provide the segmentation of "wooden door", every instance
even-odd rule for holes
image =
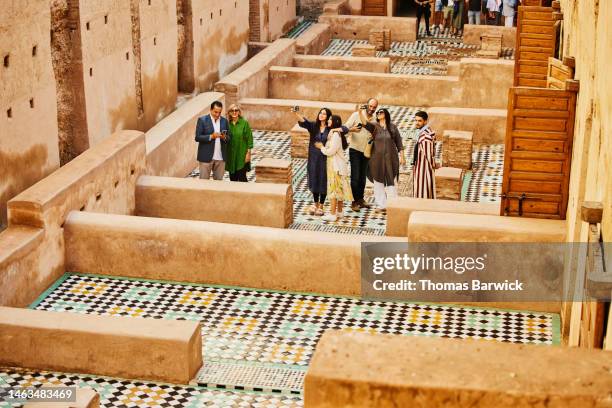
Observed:
[[[515,64],[514,86],[546,87],[546,83],[548,68],[548,58],[555,56],[558,26],[556,18],[551,7],[520,6],[518,19]]]
[[[362,15],[375,16],[387,16],[387,0],[363,0],[362,7]]]
[[[567,206],[576,99],[576,92],[569,90],[522,87],[512,87],[509,93],[509,98],[501,211],[501,215],[522,216],[540,218],[565,219]]]

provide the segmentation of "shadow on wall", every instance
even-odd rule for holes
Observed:
[[[116,108],[109,110],[109,118],[111,122],[110,134],[111,134],[119,130],[127,129],[134,130],[140,130],[141,124],[140,126],[141,119],[132,115],[133,109],[136,105],[136,95],[131,95],[124,98]]]
[[[249,39],[249,31],[248,29],[241,33],[236,33],[236,28],[233,26],[227,35],[223,38],[223,28],[211,33],[210,38],[220,38],[220,40],[212,42],[202,43],[200,47],[198,60],[196,66],[197,72],[200,76],[196,79],[196,85],[200,91],[212,90],[215,82],[219,81],[221,75],[225,76],[243,62],[247,55],[247,50],[246,45]],[[235,63],[225,67],[221,67],[221,57],[224,55],[233,56],[237,56],[244,46],[245,52],[244,58],[236,59]]]
[[[36,144],[24,152],[15,154],[9,154],[0,151],[0,173],[2,176],[2,184],[0,187],[0,230],[7,226],[7,201],[22,191],[34,184],[46,175],[44,170],[46,166],[48,155],[45,144]]]
[[[143,94],[144,116],[141,120],[141,128],[138,130],[147,131],[166,116],[174,110],[176,103],[177,75],[176,66],[162,63],[158,68],[156,73],[150,76],[145,74],[142,79]]]

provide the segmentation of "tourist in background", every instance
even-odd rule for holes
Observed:
[[[454,2],[453,15],[452,22],[451,35],[458,36],[462,34],[464,22],[464,0],[457,0]]]
[[[516,8],[519,4],[519,0],[503,0],[502,5],[502,13],[505,18],[505,27],[513,27],[516,12]]]
[[[199,163],[200,179],[209,179],[212,171],[214,180],[222,180],[225,172],[225,162],[227,155],[227,146],[231,138],[227,119],[221,116],[223,105],[220,101],[214,101],[211,105],[209,114],[198,118],[196,129],[195,139],[199,144],[198,146],[197,159]]]
[[[229,174],[231,181],[247,182],[247,173],[250,169],[251,155],[251,150],[253,147],[253,135],[248,121],[242,117],[241,108],[236,104],[231,104],[228,110],[229,122],[229,129],[232,136],[227,148],[227,158],[225,167]]]
[[[455,0],[447,0],[446,5],[443,9],[443,27],[442,31],[445,29],[450,29],[452,25],[452,22],[454,7]],[[461,0],[456,0],[459,1]]]
[[[365,127],[372,135],[372,140],[371,155],[368,167],[368,179],[374,183],[374,197],[379,211],[385,211],[388,197],[398,197],[397,188],[395,184],[399,177],[399,166],[405,164],[404,150],[400,133],[397,127],[391,121],[388,109],[379,109],[376,113],[376,122],[369,122],[366,113],[366,109],[360,109],[360,114],[361,120]]]
[[[468,14],[468,24],[476,25],[480,25],[481,11],[482,4],[481,0],[466,0],[467,4]]]
[[[351,188],[354,201],[350,204],[353,211],[360,211],[361,208],[370,208],[370,205],[365,202],[364,198],[364,194],[367,176],[367,170],[369,159],[364,154],[366,146],[370,137],[370,132],[365,129],[362,124],[359,112],[360,106],[357,106],[357,110],[351,115],[345,125],[349,131],[349,140],[350,180]],[[378,101],[372,97],[366,104],[366,117],[369,122],[375,121],[375,113],[378,106]]]
[[[500,12],[501,0],[487,0],[487,4],[488,16],[491,19],[495,20],[495,25],[499,25],[500,21]]]
[[[314,215],[324,215],[323,207],[327,193],[327,161],[326,157],[314,144],[318,142],[326,144],[330,129],[328,126],[328,121],[332,115],[331,109],[326,108],[322,108],[319,112],[315,121],[310,121],[299,113],[299,106],[292,109],[298,119],[298,125],[307,130],[310,136],[307,165],[307,172],[308,186],[313,195],[313,206],[310,207],[309,214]],[[343,129],[343,134],[347,132],[347,129]]]
[[[331,129],[326,144],[319,142],[315,142],[315,147],[319,149],[327,158],[326,164],[327,176],[327,194],[330,201],[330,214],[323,216],[322,220],[334,222],[343,218],[343,205],[345,200],[351,202],[353,199],[349,182],[349,171],[345,153],[348,143],[344,135],[341,131],[342,121],[338,115],[332,115],[328,122],[328,128]]]
[[[434,14],[433,25],[432,29],[434,29],[438,28],[441,32],[443,29],[443,24],[442,26],[443,16],[443,10],[446,5],[447,5],[448,1],[449,0],[435,0],[434,9]]]
[[[414,0],[416,4],[417,28],[417,34],[419,33],[420,25],[421,18],[424,17],[426,29],[426,35],[431,37],[429,22],[430,17],[431,13],[430,0]]]
[[[428,124],[428,115],[425,111],[420,111],[415,114],[415,120],[417,129],[419,130],[415,147],[413,161],[413,197],[418,198],[435,199],[435,184],[434,169],[438,167],[435,161],[435,133]]]

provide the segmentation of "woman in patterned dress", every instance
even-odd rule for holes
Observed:
[[[332,115],[328,122],[328,126],[331,130],[326,144],[319,142],[315,143],[315,147],[319,149],[327,158],[327,195],[330,199],[330,214],[323,216],[323,220],[332,222],[342,219],[344,201],[352,202],[353,198],[349,178],[349,169],[345,151],[348,147],[348,143],[345,136],[341,132],[342,121],[339,115]]]

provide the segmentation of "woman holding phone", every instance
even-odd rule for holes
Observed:
[[[327,194],[327,159],[320,149],[314,147],[316,143],[326,144],[330,130],[328,126],[328,122],[332,115],[331,109],[326,108],[322,108],[318,113],[315,121],[310,121],[299,112],[299,107],[296,106],[291,109],[298,120],[298,125],[307,130],[310,135],[307,164],[307,169],[308,187],[313,196],[313,204],[308,211],[310,215],[324,216],[323,206],[325,202]],[[343,134],[347,133],[347,128],[342,129]]]

